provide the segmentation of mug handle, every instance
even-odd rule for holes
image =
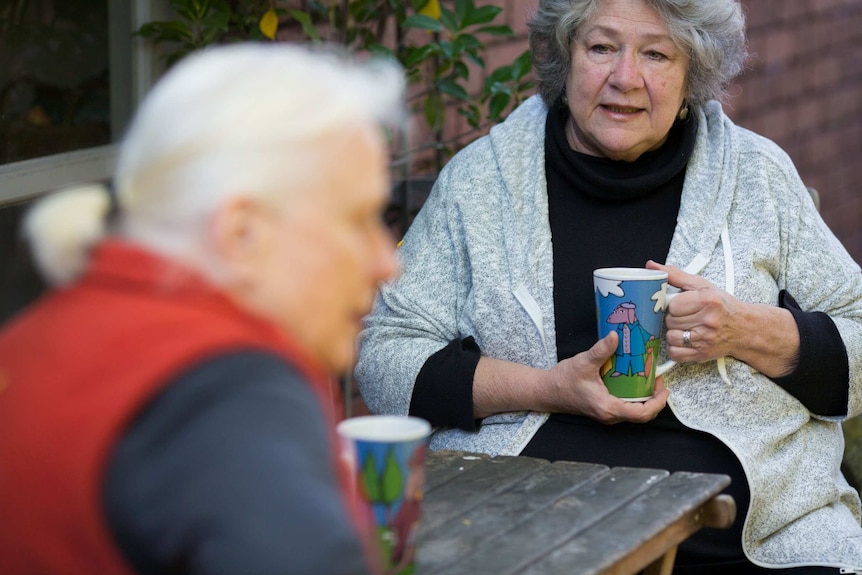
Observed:
[[[658,377],[663,375],[678,364],[673,360],[669,360],[657,366],[655,372],[655,376]],[[665,301],[668,302],[677,295],[682,292],[677,291],[672,293],[665,293]]]

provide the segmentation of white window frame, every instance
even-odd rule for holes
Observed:
[[[167,0],[108,0],[109,14],[109,65],[112,71],[131,68],[131,74],[111,74],[112,117],[113,141],[118,142],[134,110],[162,71],[162,66],[151,50],[142,41],[131,38],[130,30],[136,30],[145,22],[166,17],[170,12]],[[0,205],[25,201],[51,191],[79,183],[109,179],[113,173],[117,152],[117,144],[91,148],[0,165]]]

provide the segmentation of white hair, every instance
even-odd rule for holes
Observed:
[[[336,152],[324,146],[345,128],[365,124],[404,122],[403,75],[393,63],[377,61],[358,63],[332,47],[314,48],[296,45],[247,43],[208,49],[185,58],[161,80],[143,102],[121,146],[113,184],[118,206],[117,234],[161,253],[198,264],[206,273],[204,230],[208,217],[222,202],[238,195],[267,195],[286,200],[318,171],[321,161]],[[91,248],[106,235],[110,198],[106,188],[91,185],[58,192],[40,201],[28,215],[23,229],[31,243],[36,263],[48,281],[57,286],[73,281],[85,268]]]

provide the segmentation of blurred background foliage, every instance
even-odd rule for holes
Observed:
[[[150,22],[140,28],[136,34],[158,45],[167,64],[172,65],[190,52],[215,44],[239,41],[293,41],[337,43],[354,53],[395,59],[403,67],[409,84],[408,105],[411,111],[422,118],[426,127],[419,142],[398,144],[392,164],[405,166],[415,154],[432,149],[434,169],[439,170],[461,143],[465,143],[487,130],[527,97],[533,87],[529,51],[525,51],[512,62],[487,70],[485,58],[486,42],[513,37],[513,32],[509,26],[495,22],[503,9],[495,5],[479,5],[470,0],[170,0],[176,19]],[[465,118],[466,129],[456,134],[446,134],[447,116],[452,112]]]

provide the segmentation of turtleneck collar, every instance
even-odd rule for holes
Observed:
[[[633,162],[618,161],[576,152],[569,147],[565,132],[565,125],[569,117],[568,107],[559,102],[549,110],[546,123],[546,153],[568,185],[573,189],[598,199],[613,201],[624,201],[645,195],[668,182],[685,169],[694,147],[697,128],[697,122],[694,114],[690,114],[688,119],[674,124],[664,144],[656,150],[643,154]]]

